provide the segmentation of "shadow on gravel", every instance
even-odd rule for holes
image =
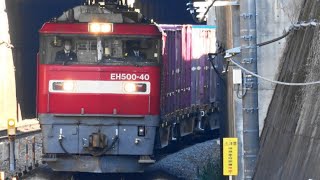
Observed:
[[[21,178],[21,179],[26,180],[71,180],[72,174],[73,173],[65,172],[57,172],[53,171],[49,168],[45,166],[44,167],[40,167],[36,169],[29,172],[27,172],[29,173]]]
[[[30,172],[26,175],[21,178],[21,179],[26,180],[92,180],[145,180],[179,180],[179,179],[171,175],[167,174],[164,172],[154,171],[150,171],[146,173],[142,173],[114,174],[107,174],[85,173],[76,173],[76,174],[68,172],[55,172],[50,169],[51,168],[45,167],[40,167]]]
[[[30,180],[88,180],[86,179],[103,180],[168,180],[191,179],[200,179],[207,180],[219,179],[216,174],[219,174],[220,152],[219,140],[211,140],[199,143],[194,144],[195,140],[193,140],[190,146],[184,146],[177,152],[173,153],[169,151],[169,152],[158,159],[156,163],[147,168],[145,173],[125,174],[107,174],[85,173],[80,173],[74,174],[67,172],[55,172],[47,167],[41,167],[32,171],[21,179]]]
[[[178,180],[178,178],[176,178],[170,175],[163,172],[155,171],[153,172],[141,173],[137,173],[111,174],[101,174],[87,173],[83,173],[77,174],[77,178],[74,179],[81,180],[87,180],[91,179],[98,180]]]

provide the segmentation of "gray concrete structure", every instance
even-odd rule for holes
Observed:
[[[296,22],[297,16],[297,12],[300,6],[300,0],[267,0],[265,1],[257,1],[257,42],[259,43],[281,36],[285,30],[290,27],[291,23]],[[208,24],[213,25],[217,25],[217,40],[227,49],[239,46],[239,16],[238,7],[214,7],[209,13]],[[243,179],[243,165],[242,156],[243,152],[242,127],[243,118],[242,111],[242,100],[237,97],[237,87],[232,85],[232,79],[229,77],[229,87],[233,88],[230,92],[228,97],[229,107],[229,131],[235,131],[228,134],[231,136],[233,135],[239,138],[239,174],[238,179]],[[284,49],[285,39],[277,42],[258,48],[258,73],[261,75],[270,79],[276,79],[278,75],[278,66]],[[275,87],[275,85],[259,79],[258,81],[259,85],[259,95],[258,99],[259,105],[259,121],[260,134],[264,126],[264,122]],[[234,59],[240,60],[239,56]],[[228,77],[232,76],[230,71]],[[228,70],[232,71],[232,67]]]
[[[277,179],[286,180],[319,179],[320,175],[319,167],[320,163],[319,152],[320,148],[319,141],[319,128],[320,120],[319,111],[320,107],[319,94],[319,85],[303,86],[287,86],[277,85],[265,121],[265,125],[261,137],[261,149],[259,153],[257,170],[254,179],[261,180]],[[308,82],[319,81],[320,75],[319,76],[320,40],[319,26],[315,27],[302,28],[296,31],[289,37],[283,58],[281,60],[280,67],[279,80],[289,82]],[[311,19],[319,19],[320,7],[320,1],[303,1],[302,8],[299,19],[305,21]]]
[[[243,83],[242,87],[246,90],[242,97],[243,127],[243,144],[244,174],[244,179],[252,179],[254,171],[256,164],[257,154],[259,150],[259,122],[258,115],[259,111],[258,104],[258,82],[257,78],[245,72],[243,74]],[[241,65],[247,69],[253,72],[257,73],[257,44],[256,13],[256,0],[241,0],[240,3],[240,27],[241,61]]]
[[[268,0],[266,1],[257,1],[257,38],[258,43],[263,42],[281,36],[286,29],[287,31],[291,24],[297,21],[297,12],[300,6],[300,0]],[[281,56],[282,57],[285,44],[285,39],[259,48],[258,49],[258,70],[259,74],[270,79],[276,79],[278,74],[278,68]],[[259,108],[260,132],[262,131],[268,108],[275,88],[275,84],[259,79]]]
[[[12,54],[12,49],[13,47],[11,43],[11,39],[9,33],[9,24],[7,12],[5,11],[6,7],[5,1],[0,1],[0,20],[1,24],[0,31],[0,128],[7,127],[7,119],[12,118],[17,120],[17,102],[16,95],[15,74],[15,69]]]
[[[300,0],[269,0],[265,1],[257,1],[257,42],[260,43],[280,36],[289,28],[291,24],[297,21],[297,16],[300,5]],[[218,26],[217,39],[227,48],[237,47],[231,45],[238,43],[235,36],[237,35],[236,29],[232,30],[236,24],[228,21],[228,17],[230,21],[238,13],[229,7],[221,8],[223,7],[216,7],[209,11],[208,24]],[[258,70],[259,74],[270,79],[276,79],[278,71],[278,65],[284,49],[285,40],[279,40],[281,41],[258,48]],[[259,80],[259,105],[260,133],[262,130],[264,121],[275,86],[276,85],[263,80]],[[234,37],[233,40],[228,39],[227,36]]]

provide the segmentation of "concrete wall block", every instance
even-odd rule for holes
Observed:
[[[12,53],[10,46],[10,39],[9,30],[8,17],[6,11],[5,12],[6,6],[5,1],[0,1],[0,20],[1,24],[0,29],[0,113],[0,127],[6,127],[7,119],[12,118],[16,119],[17,109],[16,111],[17,103],[16,97],[15,74],[15,70],[13,62]]]
[[[318,170],[320,159],[319,155],[320,149],[319,141],[320,139],[320,116],[319,112],[320,106],[320,102],[318,97],[319,91],[319,86],[315,85],[313,86],[302,86],[296,87],[280,86],[276,86],[274,95],[269,108],[264,129],[261,136],[261,146],[255,179],[263,180],[266,179],[281,179],[285,180],[298,179],[319,179],[320,173]],[[280,65],[281,70],[278,77],[286,81],[301,82],[305,82],[318,81],[320,77],[319,73],[320,43],[320,39],[319,28],[313,28],[301,29],[288,38],[287,46]],[[312,19],[319,16],[319,1],[303,1],[303,4],[299,19],[304,20]]]

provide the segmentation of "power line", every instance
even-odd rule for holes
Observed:
[[[277,38],[264,42],[257,44],[258,47],[264,46],[265,45],[270,44],[274,42],[278,41],[284,38],[289,35],[292,31],[289,31],[287,32],[283,35]]]
[[[291,86],[300,86],[315,85],[320,84],[320,81],[309,82],[303,83],[297,83],[283,82],[270,79],[259,75],[251,71],[250,71],[242,66],[238,63],[232,59],[230,57],[230,61],[235,65],[241,69],[249,74],[251,74],[251,75],[264,80],[272,83],[284,85]]]
[[[206,11],[200,20],[200,22],[203,22],[207,14],[213,5],[216,1],[217,0],[213,0],[211,4],[208,6]]]
[[[204,20],[209,11],[214,4],[217,0],[213,0],[212,2],[207,8],[205,12],[199,21],[196,16],[197,16],[197,12],[196,12],[198,8],[194,7],[193,3],[191,0],[188,4],[187,2],[187,6],[190,6],[186,9],[189,11],[190,11],[190,13],[193,19],[196,23],[200,23],[204,22]]]
[[[258,47],[260,47],[277,41],[282,39],[290,34],[290,33],[295,31],[298,30],[309,27],[315,27],[320,26],[320,24],[317,20],[313,19],[309,21],[296,22],[298,23],[293,24],[285,34],[277,38],[261,43],[257,44]],[[272,83],[290,86],[303,86],[320,84],[320,81],[309,82],[303,83],[297,83],[283,82],[270,79],[267,78],[259,75],[253,72],[248,70],[232,59],[230,57],[230,61],[238,67],[244,71],[256,77]]]
[[[293,24],[285,34],[277,38],[264,42],[257,44],[258,48],[259,47],[275,42],[280,40],[284,38],[296,30],[299,30],[303,28],[312,27],[316,27],[320,25],[320,23],[318,23],[318,20],[314,19],[307,21],[296,22],[298,23]]]

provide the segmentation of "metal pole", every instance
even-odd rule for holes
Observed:
[[[35,136],[33,136],[32,141],[32,165],[30,165],[36,167],[36,163],[35,158],[36,160],[35,153]]]
[[[15,139],[13,138],[9,138],[9,143],[10,151],[9,155],[10,153],[9,158],[10,163],[9,165],[10,171],[13,172],[15,171],[15,153],[14,149],[15,143]]]
[[[238,89],[234,86],[238,86],[238,84],[233,84],[230,87],[233,94],[233,102],[232,106],[234,110],[234,116],[233,114],[234,119],[235,133],[234,131],[235,137],[239,138],[238,139],[238,159],[239,157],[238,164],[238,175],[233,177],[234,180],[243,180],[244,178],[244,172],[243,151],[243,127],[242,106],[242,99],[237,98]],[[239,47],[240,45],[240,7],[238,6],[231,6],[232,19],[233,39],[233,47],[231,48]],[[237,68],[231,66],[229,73],[233,73],[233,70]],[[236,58],[240,58],[242,56],[238,55],[234,57]]]
[[[5,172],[0,171],[0,180],[5,180]]]
[[[243,85],[246,90],[246,94],[243,98],[243,136],[244,170],[244,179],[253,179],[254,172],[256,164],[258,149],[259,151],[259,131],[258,108],[258,85],[257,78],[245,73],[243,79],[244,77],[244,85]],[[240,0],[240,28],[241,60],[242,65],[247,69],[256,73],[257,73],[257,50],[256,15],[256,0]]]

